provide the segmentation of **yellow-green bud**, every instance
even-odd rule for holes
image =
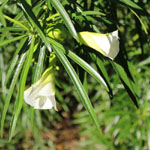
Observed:
[[[52,25],[49,29],[48,27],[47,32],[48,36],[62,43],[63,41],[64,43],[64,41],[67,37],[67,31],[64,26],[65,25],[58,23],[60,24]]]

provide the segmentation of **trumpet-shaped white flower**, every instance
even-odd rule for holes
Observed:
[[[53,106],[55,110],[57,110],[56,106],[55,93],[54,74],[54,70],[53,72],[52,66],[45,71],[40,79],[25,91],[24,92],[24,99],[26,103],[32,106],[36,109],[51,109]]]
[[[119,43],[118,30],[112,32],[111,33],[103,34],[85,31],[86,32],[79,32],[79,38],[80,42],[81,42],[86,45],[98,51],[104,55],[108,57],[113,60],[117,55],[119,51]]]

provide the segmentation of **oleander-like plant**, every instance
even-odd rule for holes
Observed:
[[[101,0],[87,1],[79,0],[75,1],[69,0],[2,0],[0,3],[0,80],[1,84],[0,91],[0,96],[1,100],[0,105],[1,112],[0,131],[1,138],[7,133],[9,128],[8,138],[11,143],[15,138],[15,133],[19,133],[21,129],[17,131],[17,126],[21,126],[24,128],[30,127],[33,131],[35,140],[39,130],[43,128],[43,123],[47,120],[43,117],[46,116],[53,127],[57,121],[63,120],[60,111],[65,111],[73,116],[75,112],[75,118],[81,119],[81,127],[89,137],[94,137],[90,139],[91,146],[99,144],[103,144],[103,149],[117,149],[121,150],[129,143],[130,137],[126,142],[124,133],[139,132],[138,127],[138,119],[140,111],[145,110],[148,105],[148,98],[145,102],[142,98],[141,92],[143,87],[142,82],[146,87],[148,83],[144,81],[143,77],[148,68],[144,69],[143,64],[148,58],[150,24],[149,9],[150,2],[146,0],[142,2],[138,2],[130,0],[119,0],[105,1]],[[132,143],[127,146],[128,149],[137,149],[132,144],[137,144],[132,137]],[[128,121],[128,128],[122,126]],[[134,115],[136,119],[133,126],[131,125],[133,121]],[[142,149],[142,145],[138,145],[138,149]],[[36,110],[38,109],[53,109],[51,110]],[[86,127],[90,129],[86,133]],[[58,111],[54,112],[53,107]],[[113,129],[112,125],[117,125]],[[74,120],[75,124],[79,123]],[[129,120],[128,116],[132,117]]]

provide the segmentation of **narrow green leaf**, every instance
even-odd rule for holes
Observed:
[[[99,126],[99,122],[95,113],[93,107],[87,94],[80,80],[72,66],[64,54],[59,48],[60,47],[58,47],[54,45],[52,45],[52,47],[56,54],[59,59],[63,65],[71,79],[76,88],[77,91],[84,106],[88,112],[92,120],[96,127],[99,134],[100,139],[105,142],[106,142],[106,140],[103,136],[101,130]]]
[[[148,150],[150,150],[150,120],[148,118],[147,120],[147,129],[146,127],[147,131],[147,140],[148,146]],[[148,104],[147,105],[148,107]]]
[[[33,26],[34,26],[42,40],[45,44],[48,50],[51,52],[51,48],[49,42],[47,40],[45,35],[39,22],[38,21],[38,17],[37,19],[33,12],[31,6],[26,3],[26,1],[22,0],[20,0],[25,10],[25,12],[29,17],[31,21]]]
[[[112,62],[112,64],[115,70],[118,74],[124,86],[133,102],[136,106],[138,109],[138,104],[137,100],[136,96],[137,98],[135,91],[133,87],[133,83],[134,85],[133,81],[131,81],[130,77],[129,79],[125,71],[122,66],[114,62]]]
[[[35,38],[36,37],[32,36],[31,44],[29,50],[27,54],[27,58],[23,67],[23,71],[22,69],[20,80],[19,83],[19,87],[18,96],[16,102],[15,112],[12,118],[10,131],[9,134],[9,142],[11,141],[15,127],[16,127],[17,120],[23,105],[24,100],[23,102],[24,91],[27,75],[30,67],[31,61],[32,63],[32,58],[34,50],[34,46]]]
[[[10,63],[11,64],[8,70],[5,81],[5,84],[6,86],[10,78],[13,71],[14,66],[15,68],[15,64],[16,64],[18,59],[16,58],[18,58],[18,54],[20,50],[21,50],[27,39],[28,38],[23,38],[20,42],[14,54]]]
[[[23,11],[22,11],[18,12],[18,14],[13,18],[16,20],[17,20],[21,19],[23,15]],[[14,22],[13,21],[13,25],[11,26],[15,27],[16,26]]]
[[[111,85],[108,74],[102,61],[99,57],[96,57],[96,63],[100,70],[104,78],[106,83],[107,83],[107,87],[108,87],[110,94],[109,92],[110,96],[113,96],[112,92]]]
[[[32,4],[31,0],[27,0],[27,2],[31,7],[32,5]]]
[[[132,9],[130,9],[133,14],[137,17],[141,24],[146,34],[148,34],[147,28],[146,27],[144,23],[138,14]]]
[[[4,85],[6,75],[5,68],[4,58],[4,54],[0,51],[0,76],[1,88],[0,88],[2,92],[2,95],[5,96],[7,91],[6,88],[5,83]]]
[[[6,85],[15,67],[17,63],[19,55],[15,55],[17,56],[11,61],[11,64],[8,70],[5,81],[5,85]]]
[[[39,16],[39,14],[41,14],[41,12],[43,12],[43,7],[40,6],[44,6],[43,4],[45,3],[44,1],[38,1],[37,3],[32,5],[32,7],[33,8],[32,11],[34,12],[35,16]],[[40,15],[41,18],[42,18],[42,16]],[[44,13],[42,15],[45,15]],[[43,17],[44,17],[44,16]]]
[[[140,61],[137,65],[138,67],[142,67],[146,65],[149,65],[150,63],[150,56],[148,57],[142,61]]]
[[[16,37],[12,39],[5,40],[0,42],[0,46],[3,46],[12,42],[14,42],[23,38],[28,35],[25,35],[27,34]]]
[[[46,46],[44,45],[41,49],[40,47],[39,57],[38,58],[38,62],[36,66],[34,80],[33,78],[33,83],[37,81],[41,76],[43,69],[43,65],[45,56]]]
[[[79,65],[92,76],[101,84],[101,82],[108,92],[108,89],[107,84],[106,84],[104,79],[101,77],[99,73],[86,62],[74,53],[72,51],[68,50],[67,56],[68,56],[75,62]]]
[[[2,23],[4,27],[6,27],[6,23],[3,13],[3,9],[6,4],[7,4],[8,0],[5,0],[0,7],[0,17],[1,23]]]
[[[130,0],[120,0],[120,1],[129,6],[136,9],[143,10],[141,7],[134,2]]]
[[[5,28],[0,28],[0,32],[4,32],[13,31],[25,31],[25,29],[18,27],[3,27]]]
[[[22,68],[23,65],[26,57],[26,53],[24,53],[21,58],[16,69],[15,73],[11,82],[11,84],[9,89],[8,94],[6,97],[5,103],[3,108],[1,120],[1,129],[0,127],[1,134],[1,138],[3,136],[3,132],[5,119],[8,108],[10,101],[11,98],[14,90],[14,88],[18,79],[18,77]]]
[[[88,87],[87,76],[87,72],[84,72],[84,74],[83,85],[86,92],[87,94],[88,92]]]
[[[23,28],[27,31],[30,31],[30,29],[29,29],[24,25],[20,22],[14,19],[9,17],[9,16],[4,15],[5,18],[10,21],[18,25]]]
[[[73,37],[77,40],[78,40],[78,36],[76,31],[69,16],[66,11],[62,5],[59,0],[47,0],[47,3],[50,3],[51,2],[55,9],[59,12],[63,19],[65,24],[66,24],[66,26],[70,32]]]
[[[45,56],[46,46],[45,45],[41,48],[40,49],[38,60],[38,64],[37,62],[36,67],[33,79],[33,83],[35,83],[41,76],[43,69],[43,65]],[[35,115],[34,117],[34,112],[35,112],[33,107],[30,107],[30,115],[31,113],[30,118],[33,131],[35,131],[35,123],[34,119]]]
[[[20,43],[19,43],[17,48],[13,56],[13,58],[24,48],[24,44],[26,48],[27,44],[26,46],[27,43],[25,42],[28,42],[28,37],[24,37],[26,38],[21,39]]]
[[[0,17],[1,15],[0,19],[3,26],[6,27],[6,22],[2,12],[2,9],[0,9]]]
[[[106,89],[108,92],[108,89],[107,84],[106,84],[104,79],[101,77],[99,73],[86,62],[74,53],[73,52],[69,50],[65,50],[63,46],[57,42],[52,39],[48,38],[49,42],[52,44],[57,45],[55,46],[60,47],[58,48],[64,52],[62,53],[64,53],[69,57],[75,62],[79,65],[92,76],[101,84],[101,82]]]
[[[100,15],[105,16],[107,15],[103,13],[98,11],[82,11],[81,14],[84,15]]]

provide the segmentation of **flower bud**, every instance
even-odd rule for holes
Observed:
[[[52,25],[49,29],[48,27],[47,32],[48,36],[62,43],[63,41],[64,43],[64,41],[67,37],[67,31],[63,24],[59,24],[61,23],[54,25]]]

